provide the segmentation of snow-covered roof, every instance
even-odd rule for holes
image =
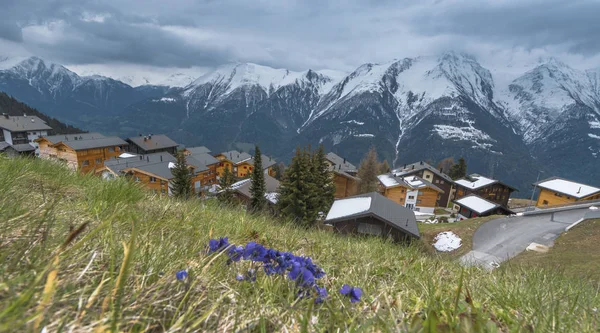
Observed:
[[[595,187],[555,177],[550,179],[541,181],[537,183],[539,187],[568,195],[577,198],[583,198],[599,192],[600,192],[600,188]]]
[[[480,197],[476,195],[470,195],[454,201],[454,202],[470,210],[482,214],[500,206],[498,204],[491,202]]]
[[[465,187],[473,189],[476,189],[487,186],[494,183],[498,182],[497,180],[491,179],[477,174],[473,174],[469,176],[455,181],[456,184]],[[472,179],[473,181],[469,180]]]
[[[136,157],[137,155],[129,153],[123,153],[118,156],[120,158],[127,158]]]
[[[277,204],[279,196],[279,193],[275,192],[268,192],[264,195],[267,200],[274,204]]]
[[[386,187],[391,187],[400,185],[400,184],[392,175],[386,174],[381,175],[377,176],[380,182]]]
[[[359,197],[357,198],[352,198],[337,200],[334,202],[328,214],[327,215],[326,220],[330,220],[338,218],[352,215],[367,211],[371,208],[371,197]]]

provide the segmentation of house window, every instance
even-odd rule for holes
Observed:
[[[382,234],[382,230],[381,226],[371,224],[361,223],[358,226],[358,232],[364,234],[374,235],[378,236]]]
[[[89,166],[89,160],[83,160],[82,162],[82,166]]]
[[[435,182],[437,184],[439,184],[439,180],[436,179]]]
[[[426,175],[425,178],[428,179],[430,178],[430,175]]]
[[[414,200],[414,196],[409,196],[408,198],[412,200],[413,198]]]
[[[161,189],[161,193],[164,194],[166,193],[165,189]]]
[[[154,183],[158,180],[157,179],[156,177],[150,177],[150,183]]]
[[[440,184],[444,184],[444,180],[440,180]]]
[[[123,149],[119,147],[115,147],[116,151],[118,152],[122,150]]]
[[[422,191],[418,191],[418,195],[424,195],[424,192]]]
[[[135,182],[140,182],[140,178],[137,176],[135,176],[134,179]]]
[[[249,170],[252,171],[252,167],[249,167]]]
[[[549,202],[547,200],[543,200],[543,205],[548,205]]]
[[[416,202],[418,204],[420,204],[422,202],[419,198]]]
[[[115,148],[113,147],[109,147],[108,150],[110,152],[114,152],[115,150]]]
[[[420,210],[420,208],[416,207],[415,206],[414,211],[415,211],[419,212]]]
[[[244,166],[244,169],[247,169],[247,166]]]
[[[98,158],[95,160],[96,164],[102,164],[102,159],[100,158]]]

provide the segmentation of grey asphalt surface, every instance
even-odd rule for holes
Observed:
[[[556,238],[564,231],[566,227],[584,217],[590,210],[586,208],[539,215],[506,217],[489,221],[483,224],[478,228],[473,236],[473,249],[461,258],[461,262],[468,265],[479,265],[492,270],[497,265],[493,263],[499,263],[515,256],[523,251],[533,242],[544,245],[551,246]]]

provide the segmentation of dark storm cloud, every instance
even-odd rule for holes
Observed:
[[[423,33],[431,35],[450,33],[476,38],[487,41],[499,41],[507,45],[520,46],[528,48],[541,48],[553,45],[565,45],[572,52],[592,55],[600,52],[600,1],[595,0],[585,1],[569,1],[545,0],[543,1],[501,1],[489,4],[481,2],[464,3],[460,6],[451,6],[443,5],[432,13],[424,13],[414,18],[414,28]]]
[[[449,49],[492,53],[491,47],[530,49],[552,47],[575,54],[593,56],[600,52],[600,21],[596,17],[600,10],[600,2],[595,1],[431,0],[420,1],[300,0],[218,0],[147,0],[143,1],[41,0],[8,0],[9,4],[0,13],[0,39],[20,42],[29,52],[64,63],[77,64],[120,62],[166,67],[212,66],[233,61],[247,61],[291,69],[328,68],[348,69],[368,61],[384,61],[399,57],[433,53]]]

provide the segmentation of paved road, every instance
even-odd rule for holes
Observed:
[[[476,231],[473,237],[473,250],[461,258],[462,263],[480,265],[490,269],[494,267],[493,263],[499,263],[515,256],[523,251],[533,242],[545,245],[551,246],[553,242],[565,229],[569,225],[584,217],[590,210],[586,208],[540,215],[508,217],[492,220],[481,225]]]

